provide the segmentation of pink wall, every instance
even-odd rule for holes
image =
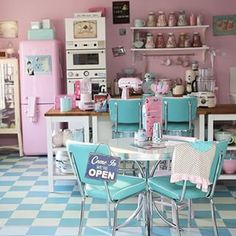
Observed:
[[[34,1],[30,0],[1,0],[1,9],[0,20],[17,20],[19,25],[19,38],[12,40],[17,50],[19,40],[26,39],[27,31],[31,21],[47,18],[51,18],[56,29],[57,40],[58,39],[64,42],[64,18],[72,17],[74,12],[85,12],[88,8],[97,6],[106,8],[107,12],[107,57],[108,79],[113,80],[117,72],[121,72],[122,68],[134,66],[140,72],[144,72],[145,68],[145,61],[138,61],[133,65],[130,51],[131,43],[131,33],[129,24],[113,25],[112,20],[112,1],[104,0],[49,0]],[[229,102],[229,68],[236,65],[236,56],[234,52],[236,51],[235,36],[213,36],[212,31],[212,15],[235,14],[236,2],[231,0],[227,0],[223,1],[219,0],[200,0],[196,1],[182,0],[169,1],[165,0],[130,0],[131,13],[131,24],[135,18],[146,18],[149,11],[155,11],[162,10],[166,12],[175,11],[182,9],[186,10],[187,13],[191,12],[204,14],[205,23],[210,25],[207,35],[208,46],[209,45],[217,49],[217,55],[215,63],[216,67],[216,77],[219,88],[218,95],[218,100],[221,104]],[[168,76],[172,78],[184,76],[184,68],[174,66],[168,67],[160,65],[160,58],[149,58],[149,67],[150,71],[155,72],[160,76]],[[113,58],[111,48],[120,45],[124,46],[127,52],[125,56]],[[123,28],[127,29],[127,34],[124,36],[119,36],[118,29]],[[5,39],[0,39],[0,47],[5,48],[9,40]]]

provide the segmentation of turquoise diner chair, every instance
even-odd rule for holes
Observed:
[[[180,233],[178,213],[178,206],[184,202],[185,200],[189,200],[207,198],[210,200],[211,205],[211,209],[212,219],[214,227],[214,232],[215,236],[218,236],[217,224],[216,224],[214,204],[213,200],[214,192],[217,180],[221,172],[223,160],[225,156],[227,148],[227,141],[214,142],[212,141],[198,141],[191,143],[193,144],[188,143],[188,145],[193,145],[193,147],[200,152],[202,152],[199,160],[210,157],[204,153],[210,146],[215,145],[215,151],[213,154],[213,160],[211,164],[208,178],[210,183],[206,192],[204,192],[200,189],[195,186],[197,185],[188,181],[187,178],[183,181],[175,183],[171,182],[171,176],[167,176],[153,177],[149,178],[148,182],[148,186],[151,196],[158,195],[163,196],[171,200],[174,206],[176,222],[174,223],[168,219],[164,216],[153,202],[153,204],[158,214],[162,220],[171,226],[176,228],[179,236],[181,235]],[[181,159],[182,173],[185,174],[185,169],[189,162],[188,158]],[[191,165],[191,171],[197,169],[201,161],[199,161]],[[175,161],[175,156],[173,156],[173,164]],[[190,154],[186,152],[185,156],[186,155]]]
[[[109,102],[109,112],[110,118],[112,122],[112,137],[114,138],[127,137],[133,137],[136,130],[137,132],[140,127],[141,129],[141,108],[142,100],[140,99],[110,99]]]
[[[118,205],[124,200],[144,192],[146,188],[146,184],[145,179],[139,177],[123,175],[118,175],[116,181],[117,182],[108,182],[100,180],[88,178],[85,176],[89,154],[94,152],[102,154],[110,155],[110,151],[108,145],[103,144],[99,144],[87,143],[69,140],[67,143],[67,148],[74,172],[77,178],[80,192],[81,194],[81,208],[79,230],[79,236],[83,235],[82,234],[82,230],[83,224],[85,203],[86,197],[88,197],[107,200],[108,206],[108,211],[109,227],[110,225],[110,203],[114,203],[114,212],[113,223],[112,236],[115,236],[116,230],[120,227],[117,224],[117,215]],[[137,210],[136,214],[140,213]]]
[[[169,135],[188,136],[194,136],[194,127],[193,122],[196,118],[197,112],[197,97],[193,96],[185,96],[183,97],[164,97],[162,98],[163,104],[163,131],[164,133]]]
[[[109,100],[109,112],[110,118],[112,122],[112,138],[133,137],[134,137],[134,133],[140,129],[142,121],[141,120],[141,109],[142,99],[113,99],[113,98]],[[124,173],[132,173],[132,175],[136,175],[136,173],[138,170],[135,166],[134,162],[131,161],[129,162],[126,161],[121,163],[120,168],[123,172]]]

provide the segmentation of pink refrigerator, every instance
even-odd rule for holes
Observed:
[[[20,86],[21,102],[20,100],[21,108],[22,127],[23,143],[23,149],[24,155],[45,155],[47,151],[46,121],[44,115],[48,110],[54,106],[54,101],[55,95],[61,94],[62,77],[60,61],[60,43],[55,40],[44,40],[36,41],[30,40],[32,41],[24,41],[20,42],[19,55],[20,53]]]

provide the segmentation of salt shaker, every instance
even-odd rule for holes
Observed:
[[[162,141],[162,135],[161,124],[158,122],[157,122],[153,124],[153,131],[152,142],[155,143],[161,143]]]

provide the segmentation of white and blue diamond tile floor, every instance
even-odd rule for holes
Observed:
[[[47,159],[44,157],[26,157],[22,158],[12,155],[4,156],[3,154],[0,158],[0,236],[12,236],[35,235],[50,236],[54,235],[61,236],[73,236],[77,235],[78,231],[80,204],[80,197],[77,185],[75,181],[56,181],[55,193],[49,193],[47,183]],[[216,213],[220,236],[231,236],[236,235],[236,183],[232,181],[228,181],[223,184],[218,185],[215,193]],[[199,200],[194,202],[195,219],[192,220],[192,227],[187,229],[187,215],[186,211],[181,211],[180,216],[180,224],[185,228],[181,236],[209,236],[213,235],[212,225],[209,202],[205,200]],[[106,211],[106,204],[103,200],[87,199],[85,216],[86,218],[83,236],[105,236],[110,235],[111,231],[107,228]],[[122,228],[117,232],[117,236],[140,236],[144,235],[141,221],[134,220],[126,227]],[[176,231],[168,227],[159,219],[155,216],[152,236],[172,236],[176,235]],[[119,222],[122,222],[135,209],[137,200],[136,198],[132,198],[120,205],[119,216]]]

